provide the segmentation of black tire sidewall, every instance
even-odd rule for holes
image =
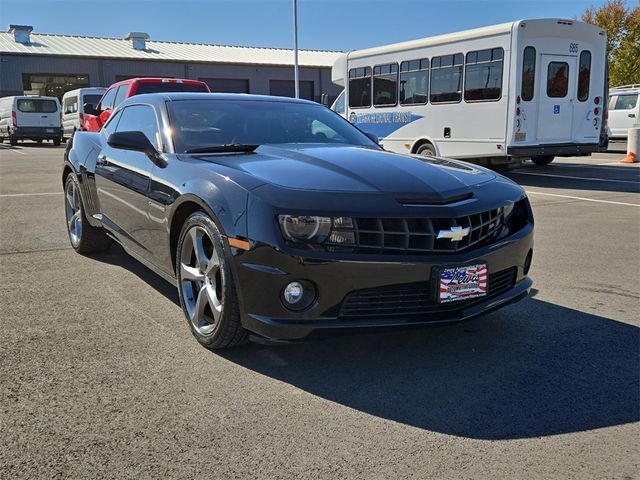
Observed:
[[[416,154],[423,156],[436,156],[435,148],[430,144],[427,143],[422,145],[416,150]]]
[[[186,220],[181,230],[177,246],[175,267],[180,303],[186,321],[192,333],[199,343],[208,348],[218,348],[225,347],[229,329],[234,328],[239,319],[236,289],[227,252],[224,247],[223,237],[215,223],[204,211],[197,211],[190,215]],[[221,318],[215,329],[210,335],[204,336],[197,331],[190,320],[183,298],[182,285],[180,271],[181,253],[184,241],[188,231],[195,226],[204,228],[212,240],[220,261],[220,267],[223,285],[222,290],[223,309]]]

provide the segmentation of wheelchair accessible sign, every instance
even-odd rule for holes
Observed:
[[[553,113],[556,114],[560,114],[560,105],[556,104],[557,105],[554,105],[553,109]]]

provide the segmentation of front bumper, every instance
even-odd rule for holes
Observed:
[[[399,327],[463,321],[490,312],[526,297],[533,282],[525,274],[525,262],[533,247],[533,225],[529,223],[523,229],[495,244],[462,254],[418,256],[342,255],[337,259],[335,254],[279,250],[267,245],[258,245],[250,251],[236,251],[233,256],[233,267],[237,282],[243,326],[257,335],[271,339],[284,340],[302,339],[317,333],[364,328]],[[431,291],[435,288],[435,270],[442,267],[486,262],[489,274],[513,270],[513,284],[493,296],[490,285],[487,297],[440,307],[434,299],[428,313],[368,315],[363,317],[345,315],[343,307],[349,293],[362,290],[393,286],[424,284]],[[297,280],[307,280],[315,285],[318,293],[315,303],[305,311],[293,312],[284,307],[281,298],[282,290],[288,283]]]
[[[63,134],[63,129],[60,127],[19,127],[11,127],[9,131],[10,136],[19,139],[50,139],[61,138]]]

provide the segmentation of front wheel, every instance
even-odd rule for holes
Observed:
[[[547,165],[553,161],[555,157],[550,155],[546,155],[544,156],[540,156],[532,157],[531,159],[534,164],[538,166],[542,166]]]
[[[18,142],[17,138],[13,137],[9,137],[9,142],[11,146],[16,146]]]
[[[229,263],[224,247],[222,235],[210,217],[200,210],[188,217],[182,228],[177,247],[176,258],[176,269],[180,301],[191,332],[202,345],[210,349],[219,349],[242,344],[248,340],[248,333],[241,325],[236,289]]]
[[[71,244],[75,251],[82,254],[87,253],[103,251],[109,248],[111,242],[102,229],[91,226],[88,221],[85,214],[80,193],[80,188],[78,182],[71,172],[65,182],[65,215],[69,239]]]

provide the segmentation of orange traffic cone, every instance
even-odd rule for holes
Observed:
[[[621,161],[621,163],[637,163],[638,161],[636,153],[632,152],[629,152]]]
[[[640,128],[635,127],[628,130],[627,147],[627,154],[625,158],[621,160],[621,163],[634,163],[638,162],[637,154],[640,149]]]

